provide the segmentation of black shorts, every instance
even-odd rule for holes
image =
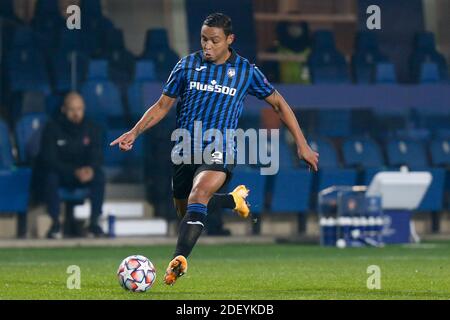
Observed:
[[[196,175],[203,171],[208,171],[206,170],[224,172],[226,175],[226,179],[223,185],[226,185],[230,180],[232,176],[232,171],[234,167],[232,164],[228,165],[212,163],[213,164],[173,164],[173,174],[172,183],[173,197],[176,199],[187,199],[191,191],[193,185],[193,181]]]

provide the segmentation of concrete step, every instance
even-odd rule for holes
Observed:
[[[145,184],[137,184],[115,183],[107,183],[105,190],[105,199],[122,200],[120,199],[127,200],[137,200],[146,201],[146,195]]]
[[[168,224],[166,220],[157,218],[152,219],[115,220],[113,228],[113,234],[118,237],[127,236],[166,236],[168,233]],[[111,235],[110,225],[108,219],[103,221],[103,229]]]

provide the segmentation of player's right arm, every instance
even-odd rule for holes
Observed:
[[[160,120],[164,118],[171,108],[176,100],[176,98],[170,97],[164,94],[163,94],[156,103],[149,108],[144,114],[141,118],[131,130],[123,134],[114,141],[110,143],[110,146],[115,146],[113,145],[119,144],[119,148],[123,151],[127,151],[131,150],[134,142],[138,136],[146,130],[152,127],[157,124]]]
[[[130,151],[135,140],[141,133],[157,124],[161,119],[165,117],[174,103],[181,94],[184,88],[185,82],[183,75],[183,71],[184,59],[181,59],[175,66],[170,75],[163,89],[163,93],[157,102],[147,110],[142,117],[131,130],[125,133],[110,144],[111,147],[119,143],[119,148],[123,151]]]

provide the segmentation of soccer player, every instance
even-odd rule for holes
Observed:
[[[284,99],[267,80],[261,71],[246,59],[238,55],[231,47],[234,40],[231,19],[222,13],[213,13],[206,18],[201,29],[201,50],[182,58],[173,69],[158,101],[150,107],[133,128],[112,142],[111,146],[118,144],[120,149],[124,151],[131,150],[135,140],[141,133],[157,124],[168,112],[178,97],[176,128],[188,130],[193,141],[198,129],[194,122],[201,121],[204,130],[213,129],[221,131],[224,137],[226,129],[236,129],[238,120],[243,108],[243,101],[248,93],[264,100],[271,105],[292,134],[296,142],[298,156],[302,159],[314,170],[318,170],[318,154],[309,147],[292,110]],[[244,216],[248,216],[248,208],[244,201],[249,191],[243,186],[239,186],[229,195],[214,195],[230,179],[232,166],[225,161],[226,157],[225,143],[222,150],[214,150],[212,163],[173,164],[173,193],[177,210],[183,217],[180,223],[178,239],[174,255],[167,268],[164,280],[166,284],[171,285],[187,271],[187,259],[203,229],[208,210],[213,201],[219,206],[233,208],[237,211],[242,210]],[[204,142],[199,145],[194,141],[193,152],[202,152],[206,146]]]

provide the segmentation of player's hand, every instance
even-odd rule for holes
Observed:
[[[112,142],[111,141],[110,146],[115,146],[113,145],[119,144],[119,146],[120,150],[124,151],[128,151],[132,149],[133,145],[134,142],[137,136],[136,135],[133,131],[128,131]]]
[[[314,151],[307,145],[303,147],[298,149],[298,156],[308,164],[310,168],[317,172],[318,171],[319,153],[318,153]]]
[[[80,182],[83,183],[87,183],[91,181],[93,179],[94,173],[93,169],[90,167],[82,167],[75,170],[75,175]]]

